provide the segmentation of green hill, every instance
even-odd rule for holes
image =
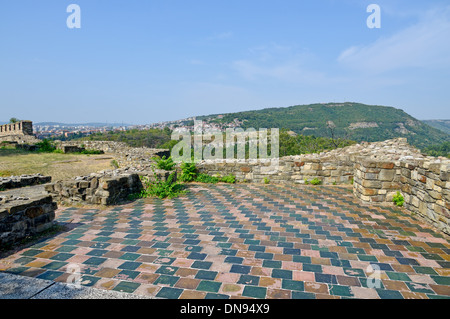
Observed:
[[[197,117],[197,119],[219,124],[226,126],[230,123],[239,121],[242,128],[277,128],[290,130],[298,134],[331,137],[332,133],[336,137],[354,140],[359,142],[364,141],[371,142],[384,140],[399,137],[406,137],[409,143],[421,149],[433,144],[440,144],[450,140],[450,135],[426,124],[409,115],[402,110],[391,107],[345,102],[347,103],[336,103],[301,105],[278,108],[271,108],[259,110],[225,114],[219,114]]]
[[[423,122],[427,124],[448,134],[450,134],[450,120],[424,120]]]

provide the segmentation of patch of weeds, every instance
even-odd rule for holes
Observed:
[[[404,204],[404,198],[399,191],[398,193],[397,191],[397,194],[393,196],[393,201],[396,206],[402,207]]]
[[[234,184],[236,181],[236,177],[233,175],[231,174],[220,178],[220,181],[226,183]]]
[[[195,180],[196,180],[198,172],[196,167],[195,163],[184,163],[184,161],[181,165],[181,173],[180,180],[183,182],[191,182]]]
[[[322,183],[322,181],[320,179],[316,178],[313,179],[309,182],[313,185],[321,185]]]
[[[205,183],[212,183],[214,184],[219,182],[221,180],[217,177],[206,174],[202,173],[198,175],[195,180],[196,182]]]
[[[112,166],[116,169],[120,168],[119,167],[119,165],[117,161],[116,160],[112,160],[111,163]]]
[[[184,185],[175,181],[174,181],[176,172],[171,173],[167,179],[163,180],[159,179],[156,173],[154,171],[154,182],[147,177],[140,177],[143,184],[143,188],[141,192],[137,194],[134,194],[129,197],[131,200],[139,198],[157,197],[162,199],[167,198],[173,198],[183,194],[187,191],[184,190]]]
[[[266,176],[263,181],[264,181],[264,184],[269,184],[270,182],[270,178],[269,180]]]
[[[176,164],[170,156],[167,159],[166,156],[161,157],[163,158],[154,157],[153,159],[154,159],[156,163],[156,167],[159,169],[170,171],[172,171],[174,168]]]

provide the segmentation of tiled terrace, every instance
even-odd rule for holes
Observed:
[[[349,188],[287,185],[218,184],[214,185],[190,185],[188,195],[170,200],[147,199],[102,210],[95,209],[59,208],[56,221],[68,224],[69,230],[54,237],[38,243],[0,260],[0,271],[61,282],[66,282],[71,274],[66,271],[80,268],[82,285],[161,298],[355,298],[450,298],[450,240],[396,208],[363,206],[353,196]],[[373,268],[378,268],[380,273],[374,273]]]

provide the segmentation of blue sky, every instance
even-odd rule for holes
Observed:
[[[208,0],[168,0],[164,1],[142,0],[13,0],[0,3],[0,121],[15,117],[34,121],[85,122],[120,122],[142,124],[201,115],[314,103],[350,101],[397,107],[420,119],[450,119],[450,5],[447,1],[365,0]],[[67,16],[66,7],[73,3],[81,7],[81,29],[69,29],[66,24]],[[381,29],[368,29],[366,22],[370,14],[365,9],[373,2],[381,7]]]

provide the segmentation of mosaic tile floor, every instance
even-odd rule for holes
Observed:
[[[396,209],[361,205],[347,188],[286,185],[190,185],[188,195],[170,200],[147,199],[102,210],[92,209],[62,208],[57,211],[57,222],[70,224],[70,230],[0,260],[0,270],[22,275],[63,282],[67,281],[75,270],[81,271],[81,285],[127,292],[161,298],[298,298],[450,298],[450,241],[427,226]]]

